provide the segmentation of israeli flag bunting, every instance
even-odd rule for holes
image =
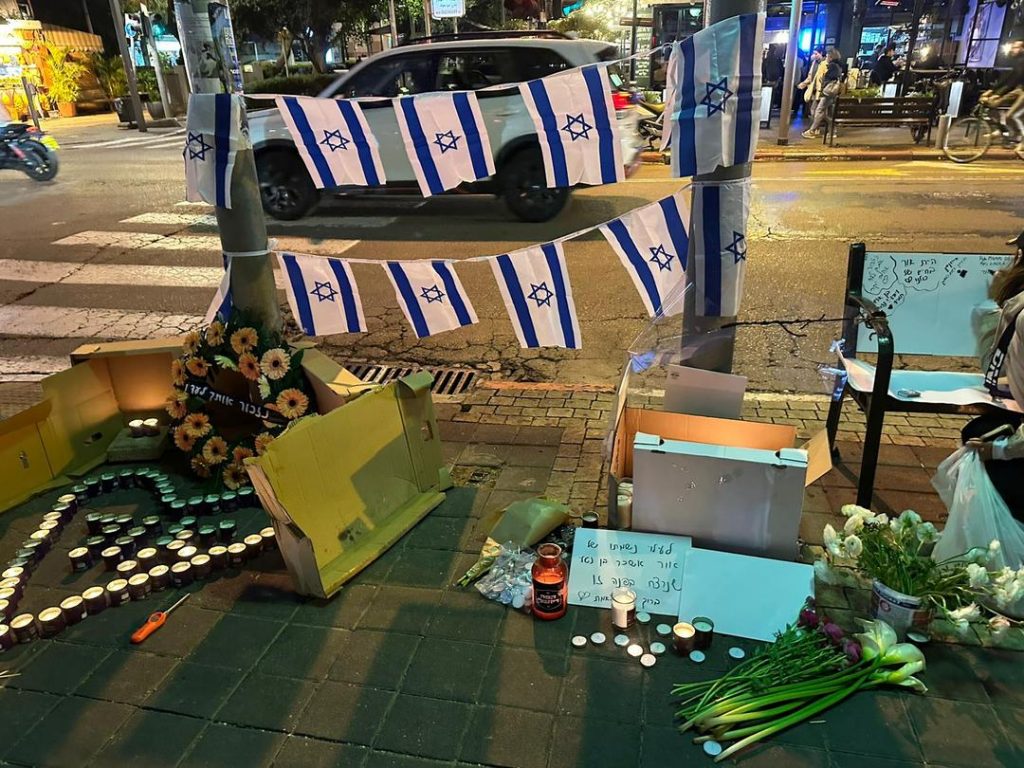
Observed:
[[[670,142],[673,176],[684,177],[711,172],[719,166],[729,166],[749,162],[753,159],[759,125],[761,93],[761,56],[765,22],[765,13],[740,15],[714,24],[681,41],[673,42],[667,77],[668,90],[663,130],[663,144]]]
[[[227,320],[230,316],[233,305],[232,295],[230,285],[230,261],[225,255],[224,260],[224,273],[222,280],[208,309],[204,320],[204,324],[208,325],[218,317]]]
[[[383,265],[394,287],[399,304],[418,338],[424,338],[432,335],[477,323],[478,319],[474,309],[459,279],[450,263],[442,260],[429,261],[387,262]]]
[[[611,96],[612,87],[605,64],[591,65],[519,84],[519,89],[538,134],[546,173],[548,187],[569,187],[580,183],[596,185],[613,183],[623,180],[624,173],[617,119]]]
[[[185,147],[183,151],[186,181],[186,200],[192,202],[204,202],[223,208],[231,208],[231,181],[237,151],[251,147],[247,129],[243,128],[244,105],[241,96],[224,93],[220,94],[193,94],[189,97]]]
[[[295,141],[296,146],[317,188],[331,188],[349,185],[371,187],[383,185],[386,180],[377,141],[371,132],[358,101],[294,96],[280,96],[275,99],[278,109]]]
[[[286,277],[286,293],[293,314],[305,334],[313,336],[366,332],[367,328],[359,293],[350,265],[342,260],[317,256],[288,253],[279,253],[278,258],[283,273]]]
[[[582,347],[578,322],[563,249],[561,243],[548,243],[495,257],[489,261],[520,344],[523,348],[554,347],[577,349]]]
[[[694,183],[693,188],[693,223],[691,235],[695,244],[694,261],[697,291],[696,310],[698,315],[732,317],[738,314],[743,287],[744,274],[747,257],[746,226],[749,213],[750,197],[750,184],[748,180],[715,184]]]
[[[393,100],[394,109],[409,161],[415,173],[421,192],[426,197],[457,187],[460,183],[484,179],[495,174],[492,152],[476,94],[472,92],[454,92],[401,97]]]
[[[675,296],[685,282],[688,244],[687,228],[688,222],[688,205],[684,193],[680,192],[650,205],[635,210],[601,226],[600,231],[618,255],[623,266],[629,274],[650,316],[679,314],[683,308],[681,302],[665,302],[671,296]]]

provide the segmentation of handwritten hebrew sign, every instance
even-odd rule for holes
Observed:
[[[630,587],[637,595],[637,610],[657,614],[675,615],[679,604],[686,553],[690,550],[692,540],[688,537],[581,528],[575,534],[568,586],[570,605],[610,608],[612,591],[619,587]]]
[[[866,254],[862,287],[863,294],[888,315],[897,353],[951,356],[973,356],[976,352],[976,344],[971,327],[971,310],[986,300],[992,275],[1011,261],[1007,255],[928,253],[900,253],[870,252]],[[858,336],[857,352],[874,352],[877,347],[869,332],[863,331]]]

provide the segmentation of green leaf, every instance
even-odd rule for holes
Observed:
[[[259,393],[264,400],[268,400],[271,395],[271,389],[270,384],[266,376],[262,375],[258,381]]]
[[[222,355],[215,355],[213,358],[215,363],[224,369],[236,371],[238,370],[237,364],[229,357]]]

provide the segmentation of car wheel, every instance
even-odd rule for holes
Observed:
[[[297,220],[309,213],[318,204],[320,195],[304,165],[297,154],[282,150],[261,153],[256,160],[262,205],[265,212],[272,217],[279,220]]]
[[[547,184],[542,154],[538,146],[516,152],[504,164],[500,173],[502,195],[510,211],[522,221],[533,222],[545,222],[555,217],[565,206],[569,198],[570,188],[549,188]]]

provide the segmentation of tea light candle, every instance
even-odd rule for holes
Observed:
[[[159,432],[159,422],[157,418],[147,418],[142,422],[144,433],[149,436],[156,436]]]
[[[131,436],[136,438],[144,436],[145,433],[144,428],[144,423],[142,419],[133,419],[128,422],[128,426]]]
[[[695,649],[703,651],[709,648],[713,639],[714,622],[710,619],[706,617],[697,617],[693,619],[692,624],[695,630],[695,641],[694,645]]]
[[[632,626],[635,620],[636,608],[636,593],[630,589],[625,587],[621,587],[614,590],[612,594],[612,622],[615,627],[619,629],[626,629]]]
[[[672,630],[673,644],[674,650],[681,655],[687,655],[694,649],[694,645],[696,633],[695,627],[691,624],[687,622],[679,622],[673,626]]]

